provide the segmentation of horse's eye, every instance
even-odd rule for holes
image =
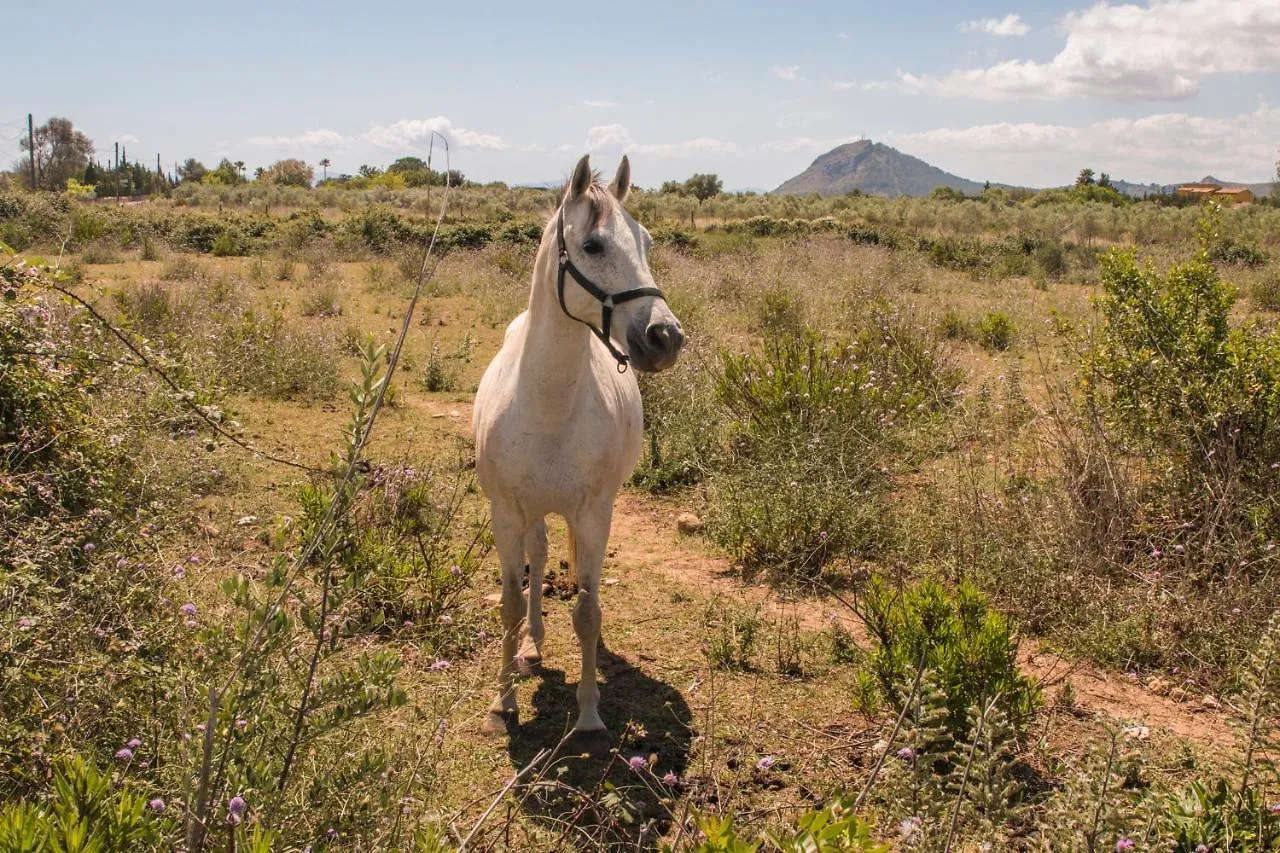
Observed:
[[[585,241],[582,247],[587,254],[594,255],[601,254],[604,250],[604,246],[602,242],[593,238]]]

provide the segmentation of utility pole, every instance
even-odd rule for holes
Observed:
[[[36,160],[34,144],[33,123],[33,116],[29,112],[28,117],[28,134],[30,161],[31,183],[31,188],[33,192],[38,189],[37,180]]]

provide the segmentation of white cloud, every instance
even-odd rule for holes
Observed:
[[[886,135],[887,142],[966,177],[1016,183],[1067,183],[1081,167],[1088,166],[1134,182],[1191,180],[1210,174],[1230,180],[1265,180],[1273,168],[1280,131],[1280,108],[1264,104],[1252,112],[1222,118],[1168,112],[1137,118],[1110,119],[1079,126],[1036,123],[1001,123]]]
[[[960,26],[961,32],[975,32],[1000,37],[1024,36],[1030,31],[1030,26],[1021,20],[1020,15],[1012,13],[1002,18],[990,18],[963,22]]]
[[[263,136],[251,137],[246,140],[247,144],[257,147],[276,148],[305,148],[338,147],[345,146],[348,142],[347,138],[337,132],[326,129],[318,129],[304,132],[294,136],[281,136],[269,137]]]
[[[1061,22],[1067,38],[1060,52],[1049,61],[1011,60],[983,68],[961,69],[941,77],[899,72],[895,87],[910,93],[985,99],[1095,97],[1118,101],[1177,100],[1195,96],[1205,75],[1280,71],[1280,3],[1275,0],[1148,0],[1148,5],[1111,5],[1104,1],[1084,11],[1068,13]]]
[[[111,140],[114,142],[118,141],[121,145],[134,144],[139,143],[141,140],[137,137],[131,134],[123,134]]]
[[[398,150],[425,150],[428,146],[433,132],[438,133],[448,139],[451,145],[478,150],[499,151],[512,147],[498,135],[483,133],[456,126],[447,117],[437,116],[429,119],[403,119],[386,126],[376,126],[362,134],[361,139],[378,148]]]
[[[625,126],[617,123],[606,125],[596,126],[589,129],[584,146],[587,151],[594,152],[624,152],[634,149],[635,141]]]
[[[845,32],[842,31],[837,34],[839,39],[843,41],[848,41],[851,37]]]
[[[833,91],[848,91],[857,87],[857,80],[842,81],[838,80],[831,80],[827,82],[827,87]]]
[[[584,107],[595,109],[610,109],[619,107],[621,105],[616,102],[605,100],[586,99],[581,102]]]
[[[800,72],[800,67],[795,64],[790,66],[772,66],[769,70],[773,76],[786,81],[797,81],[801,79]]]

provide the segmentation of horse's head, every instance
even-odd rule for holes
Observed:
[[[685,339],[681,325],[654,284],[648,261],[652,240],[647,230],[628,213],[622,204],[631,189],[629,160],[624,156],[613,180],[607,188],[600,185],[591,171],[588,155],[577,163],[557,217],[561,272],[560,299],[567,314],[603,331],[613,349],[621,342],[621,351],[638,370],[654,372],[673,366]]]

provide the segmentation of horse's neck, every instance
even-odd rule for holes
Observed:
[[[531,421],[543,423],[562,421],[572,415],[571,404],[577,395],[580,383],[589,377],[592,351],[590,330],[584,325],[567,316],[559,304],[556,283],[558,257],[553,246],[544,242],[536,261],[528,313],[527,325],[520,362],[521,389],[531,392],[525,403],[533,408]]]

